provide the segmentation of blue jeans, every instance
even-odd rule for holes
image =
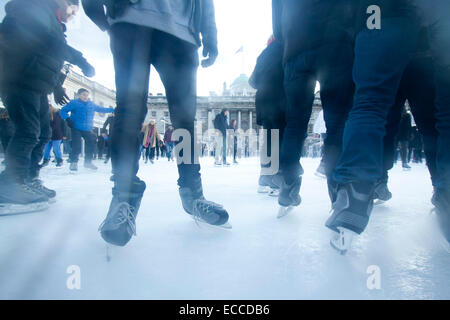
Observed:
[[[63,140],[50,140],[45,147],[44,152],[44,160],[49,160],[50,158],[50,153],[53,147],[53,151],[56,159],[62,159],[61,148],[60,148],[62,141]]]
[[[173,158],[173,154],[172,154],[174,147],[174,143],[172,142],[166,142],[166,147],[167,149],[166,154],[168,159],[172,159]]]
[[[334,180],[339,184],[354,182],[361,182],[369,185],[373,184],[382,176],[383,160],[383,140],[386,130],[386,121],[390,108],[394,105],[401,78],[408,63],[412,52],[416,47],[419,28],[418,20],[410,17],[402,18],[385,18],[382,22],[382,28],[378,30],[363,29],[356,38],[353,77],[356,87],[353,107],[349,115],[344,132],[343,147],[342,153],[333,175]]]

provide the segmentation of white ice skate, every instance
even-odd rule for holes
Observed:
[[[260,193],[269,193],[271,190],[270,186],[266,186],[258,185],[258,187],[257,192]]]
[[[269,195],[269,196],[274,197],[278,197],[280,193],[280,189],[272,188],[270,188]]]
[[[280,206],[279,209],[277,217],[277,219],[279,219],[285,216],[291,212],[295,207],[293,206],[283,207],[285,206]]]
[[[49,203],[47,202],[37,202],[39,203],[26,204],[24,205],[20,204],[4,203],[0,203],[0,216],[5,216],[19,214],[31,213],[36,212],[43,211],[49,208]]]
[[[351,230],[342,227],[338,227],[339,233],[335,233],[335,234],[330,241],[330,245],[342,255],[345,255],[350,248],[354,237],[357,234]]]

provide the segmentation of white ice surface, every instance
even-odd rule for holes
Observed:
[[[325,181],[313,175],[319,161],[308,159],[302,160],[305,171],[301,193],[303,200],[302,205],[282,219],[276,219],[278,206],[275,198],[255,193],[259,171],[257,159],[241,160],[238,166],[215,168],[212,159],[204,159],[202,165],[205,196],[209,199],[221,203],[228,209],[233,227],[231,231],[201,228],[182,210],[176,185],[177,173],[175,164],[160,159],[155,165],[141,163],[140,175],[148,185],[137,219],[137,236],[124,248],[114,250],[111,262],[107,263],[105,244],[96,230],[106,214],[111,197],[110,166],[98,161],[99,171],[94,173],[87,172],[81,165],[78,175],[69,175],[67,163],[63,169],[55,169],[53,164],[42,170],[42,177],[48,186],[56,189],[58,193],[57,201],[48,211],[30,214],[0,217],[0,299],[314,299],[318,298],[335,299],[427,299],[450,299],[450,253],[445,250],[433,216],[430,212],[431,185],[425,165],[413,165],[412,172],[403,172],[399,166],[392,169],[390,187],[395,197],[389,202],[374,209],[367,231],[354,242],[353,251],[345,256],[338,255],[329,245],[330,231],[324,226],[330,208]],[[68,277],[67,268],[72,265],[80,266],[81,273],[81,290],[69,290],[66,285]],[[366,283],[368,278],[367,267],[377,265],[381,272],[381,290],[368,290]]]

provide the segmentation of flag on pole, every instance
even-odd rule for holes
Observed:
[[[244,51],[244,46],[243,45],[234,53],[236,54],[240,53]]]

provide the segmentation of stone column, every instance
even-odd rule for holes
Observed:
[[[238,129],[241,129],[241,112],[239,109],[238,114],[238,122],[237,120],[238,124]]]
[[[253,129],[253,112],[251,111],[249,111],[249,129]]]

